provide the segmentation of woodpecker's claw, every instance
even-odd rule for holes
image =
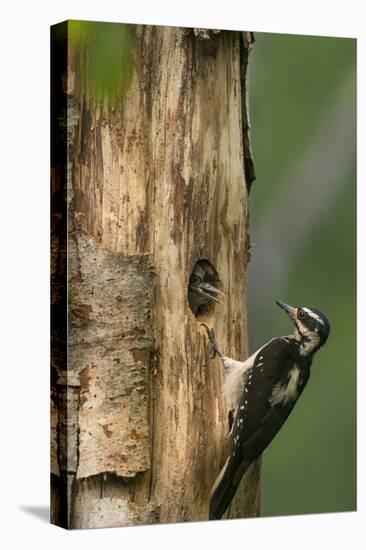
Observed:
[[[204,364],[206,365],[213,359],[215,358],[216,354],[220,356],[222,355],[217,346],[213,329],[210,329],[205,323],[201,323],[201,326],[204,326],[206,330],[210,342],[211,348],[208,358],[207,362]]]

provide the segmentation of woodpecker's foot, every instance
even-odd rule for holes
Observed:
[[[210,349],[207,361],[205,364],[207,365],[216,355],[222,356],[222,354],[219,350],[216,341],[213,329],[210,329],[206,324],[202,323],[201,322],[201,326],[204,326],[206,330],[209,339],[210,345]]]

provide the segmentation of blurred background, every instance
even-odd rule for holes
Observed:
[[[249,80],[252,145],[257,178],[250,193],[250,219],[252,251],[248,282],[250,346],[251,353],[271,337],[291,332],[290,320],[273,302],[277,298],[292,305],[316,306],[326,314],[331,324],[331,333],[327,344],[315,359],[309,384],[289,419],[263,457],[262,512],[263,516],[344,511],[356,509],[356,40],[348,39],[255,33],[256,41],[252,49]]]

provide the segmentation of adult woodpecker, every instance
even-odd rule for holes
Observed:
[[[211,491],[209,519],[220,519],[225,512],[233,498],[243,476],[250,466],[264,451],[283,425],[308,382],[312,361],[315,354],[326,342],[330,331],[330,325],[325,315],[315,308],[303,307],[293,307],[281,302],[275,302],[288,314],[294,325],[294,331],[292,335],[273,338],[244,362],[234,360],[223,355],[218,349],[213,331],[205,325],[212,348],[211,358],[218,354],[225,368],[224,393],[229,409],[233,410],[234,418],[230,434],[229,456]]]
[[[220,282],[220,280],[217,272],[210,262],[205,259],[197,261],[188,283],[188,296],[189,304],[193,313],[196,314],[201,306],[214,302],[221,303],[219,299],[215,295],[225,296],[223,292],[216,287]]]

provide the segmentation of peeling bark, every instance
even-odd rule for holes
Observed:
[[[227,410],[221,392],[223,374],[219,360],[206,365],[206,338],[199,325],[203,321],[214,327],[219,343],[229,356],[244,358],[247,354],[246,277],[248,241],[247,118],[243,72],[243,48],[249,48],[238,32],[211,32],[207,38],[181,28],[136,27],[132,81],[120,109],[93,104],[82,92],[72,50],[64,82],[59,82],[59,97],[69,99],[55,125],[66,132],[68,160],[65,169],[55,160],[53,180],[65,201],[61,205],[53,203],[53,227],[52,256],[55,288],[62,287],[67,252],[68,301],[67,334],[53,331],[53,376],[52,455],[54,523],[60,523],[57,504],[64,505],[67,488],[67,527],[83,528],[207,519],[210,489],[225,459],[228,430]],[[188,307],[187,283],[196,260],[207,257],[218,271],[227,297],[224,305],[211,308],[197,319]],[[259,464],[242,484],[241,497],[230,512],[232,517],[254,516],[259,514]],[[68,221],[67,236],[60,240],[57,230]],[[53,309],[66,298],[53,292]]]

